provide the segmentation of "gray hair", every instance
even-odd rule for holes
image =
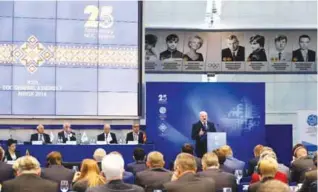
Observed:
[[[106,151],[102,148],[97,148],[99,149],[96,149],[93,155],[93,157],[97,162],[101,162],[102,160],[106,155]]]
[[[110,154],[105,156],[102,161],[102,171],[104,174],[106,178],[106,180],[121,179],[123,178],[124,168],[124,160],[122,156],[120,154],[110,153]]]

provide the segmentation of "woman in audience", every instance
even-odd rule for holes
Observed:
[[[288,183],[288,177],[285,173],[280,171],[279,169],[279,165],[281,165],[277,163],[277,158],[275,153],[272,149],[268,147],[264,147],[264,148],[261,153],[260,157],[260,161],[264,159],[270,158],[275,160],[277,164],[278,168],[278,170],[275,175],[274,178],[277,180],[279,180],[285,183]],[[251,184],[256,182],[260,181],[261,177],[258,172],[252,174],[251,182],[250,182]]]
[[[85,192],[87,188],[105,184],[107,182],[106,181],[104,177],[100,175],[100,170],[98,166],[96,161],[91,159],[84,159],[82,162],[81,171],[75,174],[74,178],[73,182],[74,180],[73,190],[79,192]]]
[[[8,145],[8,149],[5,153],[5,161],[14,161],[20,157],[21,157],[20,153],[17,151],[16,150],[16,141],[12,139],[10,139],[7,141]]]

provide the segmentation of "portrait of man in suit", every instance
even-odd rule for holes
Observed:
[[[296,50],[294,50],[292,54],[293,62],[315,62],[316,54],[316,52],[312,50],[309,49],[309,45],[311,41],[311,39],[308,35],[304,34],[299,37],[299,46],[300,48]]]
[[[292,53],[285,50],[285,49],[287,45],[287,36],[283,35],[279,35],[274,38],[275,47],[275,51],[272,52],[270,57],[272,62],[290,62],[292,58]]]
[[[245,55],[245,49],[244,47],[239,45],[239,41],[236,35],[230,35],[227,39],[227,44],[228,48],[222,49],[222,61],[225,62],[242,61],[244,61]]]

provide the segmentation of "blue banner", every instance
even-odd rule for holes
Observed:
[[[146,86],[146,118],[148,141],[153,141],[157,149],[165,154],[166,161],[172,161],[176,154],[180,152],[183,144],[187,142],[194,143],[191,138],[191,134],[192,124],[199,122],[199,111],[206,111],[208,114],[208,120],[214,123],[217,131],[227,133],[227,142],[233,149],[234,156],[244,161],[249,160],[253,155],[253,149],[256,144],[265,144],[265,83],[175,83],[149,82]]]

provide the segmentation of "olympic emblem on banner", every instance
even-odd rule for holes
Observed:
[[[307,124],[310,126],[317,126],[317,115],[313,114],[310,114],[307,118]]]

